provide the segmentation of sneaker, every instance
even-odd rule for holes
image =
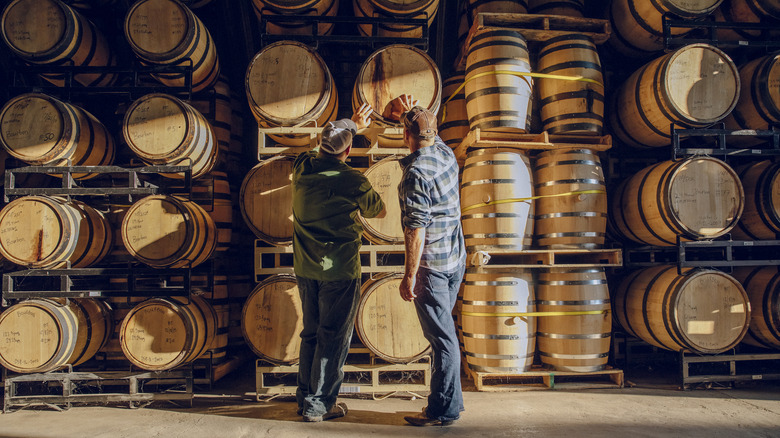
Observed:
[[[299,407],[296,412],[298,416],[302,416],[303,414],[303,407]]]
[[[342,402],[337,402],[326,414],[313,416],[307,415],[303,415],[303,420],[306,422],[319,422],[344,417],[348,413],[348,409],[346,404]]]
[[[454,423],[454,420],[443,420],[433,419],[428,417],[425,408],[421,413],[410,416],[405,416],[404,419],[410,424],[414,426],[422,427],[427,426],[448,426]]]

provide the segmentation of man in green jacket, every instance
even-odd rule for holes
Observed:
[[[295,161],[292,180],[294,229],[293,239],[294,267],[303,309],[303,324],[297,390],[298,413],[309,423],[345,416],[347,412],[347,404],[335,402],[343,379],[343,369],[350,343],[360,296],[361,276],[359,253],[363,229],[357,214],[367,218],[383,217],[385,213],[384,203],[363,174],[346,164],[357,130],[367,127],[370,122],[371,107],[365,104],[351,118],[330,122],[324,127],[319,151],[310,151],[300,154]]]

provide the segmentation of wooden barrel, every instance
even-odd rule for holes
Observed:
[[[538,89],[542,129],[552,134],[581,134],[600,135],[602,131],[604,110],[604,89],[601,65],[596,46],[590,37],[580,34],[569,34],[546,40],[539,48],[537,69],[539,73],[544,74],[586,78],[598,82],[572,81],[549,78],[539,78]]]
[[[463,85],[465,78],[464,74],[459,74],[446,79],[443,84],[443,110],[439,112],[438,125],[438,135],[450,148],[457,148],[469,132],[469,127],[464,88],[453,95],[457,89]]]
[[[283,15],[306,16],[324,16],[333,17],[338,13],[339,5],[339,0],[253,0],[252,2],[256,16],[262,21],[266,16]],[[276,35],[328,35],[332,33],[334,23],[317,23],[316,29],[311,22],[293,21],[276,22],[272,19],[267,21],[265,27],[261,27],[261,32]]]
[[[270,277],[258,284],[247,299],[244,305],[241,320],[242,331],[247,344],[260,357],[274,363],[283,364],[292,364],[298,362],[301,340],[300,335],[303,329],[303,309],[295,276],[283,274]]]
[[[393,99],[403,94],[409,94],[419,101],[419,105],[428,109],[436,115],[439,111],[442,93],[442,83],[440,73],[433,59],[423,51],[411,46],[399,44],[394,44],[383,47],[371,54],[361,67],[354,85],[352,97],[352,108],[354,112],[367,102],[373,109],[371,114],[372,126],[400,128],[401,124],[396,120],[382,116],[383,111]],[[394,135],[378,135],[378,143],[380,147],[389,147],[404,148],[402,134]]]
[[[203,299],[213,308],[216,318],[216,325],[215,336],[210,348],[200,356],[209,359],[213,365],[222,362],[227,358],[228,334],[230,324],[229,303],[229,292],[228,277],[216,272],[212,275],[193,275],[189,277],[191,292]],[[186,287],[185,277],[173,276],[168,279],[168,284],[172,286]],[[239,316],[236,321],[241,321]]]
[[[377,244],[392,244],[403,243],[404,236],[401,218],[401,211],[399,202],[394,202],[398,195],[398,187],[401,181],[403,173],[397,156],[392,156],[383,159],[370,166],[364,173],[374,189],[385,202],[386,214],[385,218],[365,218],[358,216],[364,229],[364,236],[370,241]]]
[[[660,265],[633,272],[620,283],[613,298],[613,309],[617,320],[628,333],[658,347],[674,351],[683,351],[707,354],[718,354],[736,346],[746,334],[751,316],[750,304],[744,289],[733,277],[720,271],[705,269],[684,269],[682,274],[678,274],[676,265]]]
[[[612,30],[612,35],[608,41],[609,45],[623,55],[635,57],[642,57],[663,49],[663,30],[662,19],[663,15],[668,14],[673,18],[690,20],[701,19],[713,12],[723,0],[664,0],[648,2],[643,0],[616,0],[611,2],[609,13],[609,18]],[[671,29],[671,37],[679,37],[689,33],[691,29],[678,27]]]
[[[246,75],[246,92],[250,109],[261,128],[302,126],[307,127],[323,127],[327,122],[335,120],[338,106],[338,96],[334,80],[324,60],[311,48],[301,43],[292,41],[280,41],[267,46],[257,54],[249,64]],[[310,136],[298,134],[282,135],[273,134],[269,136],[279,143],[288,146],[304,146],[310,144]],[[300,81],[301,72],[306,72],[306,81]]]
[[[215,225],[209,214],[194,202],[179,197],[163,195],[150,195],[134,203],[127,212],[121,224],[122,239],[128,252],[136,259],[152,267],[159,268],[172,268],[195,267],[210,258],[216,246],[217,238]]]
[[[210,348],[216,334],[216,315],[212,307],[200,297],[193,295],[188,297],[153,298],[144,301],[133,308],[123,320],[120,330],[120,345],[127,359],[134,365],[142,369],[156,371],[168,370],[193,361]]]
[[[528,4],[528,0],[469,0],[466,2],[472,21],[478,13],[507,13],[524,14],[527,12]]]
[[[218,79],[220,67],[215,44],[208,30],[189,8],[176,0],[139,0],[129,9],[124,22],[124,32],[131,49],[140,59],[149,64],[173,67],[192,67],[191,81],[188,85],[189,73],[154,73],[154,77],[166,86],[175,87],[186,87],[191,84],[192,91],[197,92],[212,86]]]
[[[276,156],[260,163],[252,168],[244,178],[239,194],[241,213],[245,222],[252,232],[259,238],[271,244],[280,246],[289,245],[292,241],[293,232],[292,189],[291,180],[294,161],[293,157]]]
[[[427,19],[427,24],[430,29],[438,10],[439,0],[356,0],[352,3],[355,17],[410,19]],[[423,36],[423,28],[419,25],[394,23],[389,20],[375,25],[370,23],[362,23],[357,25],[361,34],[365,36],[373,36],[407,38],[419,38]]]
[[[219,149],[213,129],[206,119],[190,105],[173,96],[155,92],[142,97],[133,102],[124,117],[122,133],[128,146],[137,156],[150,165],[192,165],[191,178],[199,178],[211,171],[217,163]],[[178,173],[163,173],[167,178],[184,179],[184,172]]]
[[[104,125],[89,113],[78,107],[41,93],[28,93],[13,98],[6,103],[0,111],[0,141],[5,149],[13,157],[32,165],[72,166],[103,166],[112,164],[115,157],[115,146],[113,138]],[[84,179],[93,177],[98,174],[72,174],[73,178]],[[62,173],[52,175],[62,177]]]
[[[215,166],[215,169],[225,170],[229,164],[230,150],[231,132],[233,128],[233,111],[231,99],[231,90],[227,79],[224,75],[220,75],[220,77],[213,87],[200,93],[188,102],[192,107],[204,116],[213,130],[215,139],[219,148],[219,159]]]
[[[740,94],[740,81],[738,71],[732,60],[721,50],[707,44],[691,44],[654,60],[633,73],[616,94],[615,108],[620,110],[611,111],[610,121],[613,132],[623,143],[633,147],[669,147],[671,140],[670,127],[672,123],[684,128],[705,127],[726,117],[736,105]]]
[[[602,268],[579,268],[575,269],[561,268],[551,268],[542,271],[539,275],[536,291],[537,312],[553,312],[562,314],[542,315],[537,318],[537,339],[539,352],[542,363],[557,370],[576,372],[590,372],[602,370],[606,366],[609,354],[612,325],[611,305],[606,276]]]
[[[110,308],[101,301],[92,299],[45,299],[41,298],[22,301],[5,310],[0,316],[0,333],[4,342],[0,342],[0,365],[12,371],[22,373],[49,372],[67,364],[78,365],[90,359],[105,344],[113,329],[110,313]]]
[[[116,64],[116,59],[102,33],[87,19],[70,7],[58,0],[13,0],[4,8],[1,22],[2,38],[13,53],[29,63],[55,66],[66,65],[70,66],[99,67],[112,66]],[[112,73],[80,73],[72,76],[72,80],[84,86],[109,86],[115,81],[116,75]],[[69,78],[63,74],[42,74],[43,78],[57,86],[63,86]]]
[[[640,243],[663,246],[676,245],[678,235],[681,240],[696,240],[716,238],[727,233],[738,223],[745,202],[743,187],[736,172],[723,161],[709,157],[694,157],[678,161],[664,161],[641,170],[625,182],[612,197],[611,210],[619,232],[626,238]]]
[[[740,67],[739,74],[742,87],[738,102],[732,112],[724,119],[727,129],[737,130],[741,129],[762,130],[767,130],[780,121],[780,90],[778,86],[780,82],[780,54],[774,54],[755,59]],[[728,141],[741,145],[748,145],[752,143],[759,143],[763,141],[755,138],[737,136],[730,136]]]
[[[361,289],[361,298],[358,306],[355,325],[356,332],[363,345],[380,358],[391,363],[407,363],[415,361],[428,354],[430,350],[430,346],[424,335],[413,303],[407,302],[400,297],[399,288],[403,274],[390,274],[365,281]]]
[[[597,153],[586,149],[560,149],[541,152],[535,158],[533,169],[534,191],[539,198],[535,200],[535,211],[534,228],[536,244],[541,247],[560,248],[597,248],[603,245],[606,233],[607,211],[607,194],[601,162]]]
[[[50,299],[33,299],[18,303],[5,310],[0,316],[0,332],[3,340],[0,344],[0,364],[9,370],[19,373],[31,373],[52,371],[66,364],[73,353],[77,341],[78,323],[76,316],[70,308]]]
[[[769,159],[742,166],[737,170],[745,192],[745,200],[744,209],[737,224],[732,230],[732,235],[735,239],[744,240],[774,240],[780,233],[780,163],[773,163]]]
[[[70,267],[75,268],[87,267],[96,263],[103,259],[112,248],[112,232],[108,222],[102,213],[79,201],[73,200],[69,202],[64,198],[44,196],[25,196],[12,201],[0,211],[0,254],[13,263],[30,268],[43,268],[54,269]]]
[[[227,251],[231,246],[233,227],[233,204],[230,185],[228,181],[228,175],[224,172],[213,171],[206,177],[193,182],[191,189],[191,195],[190,199],[194,201],[206,211],[212,219],[217,229],[217,242],[215,251]]]
[[[528,0],[529,13],[533,14],[554,15],[558,15],[576,17],[584,17],[585,0]]]
[[[480,30],[475,33],[469,45],[466,63],[465,88],[467,112],[471,129],[492,130],[509,130],[519,132],[527,132],[530,120],[530,109],[532,101],[533,82],[531,78],[516,75],[531,72],[528,49],[524,38],[519,32],[512,30]]]
[[[751,314],[748,331],[742,342],[750,345],[779,350],[780,346],[780,275],[776,266],[765,266],[763,267],[739,267],[734,270],[733,275],[744,287],[749,299],[751,310]]]
[[[503,149],[483,149],[470,152],[467,157],[462,175],[461,198],[462,224],[466,246],[470,249],[477,250],[485,248],[524,249],[531,245],[533,238],[534,217],[533,188],[533,182],[529,158],[517,150]]]
[[[463,298],[460,318],[466,362],[471,370],[482,372],[523,372],[531,368],[534,356],[536,343],[537,317],[524,315],[535,312],[535,282],[531,270],[517,270],[510,273],[483,273],[467,272],[464,277]]]

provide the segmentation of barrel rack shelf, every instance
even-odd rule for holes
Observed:
[[[770,130],[728,130],[723,127],[723,122],[708,128],[698,128],[682,129],[675,126],[671,126],[672,142],[672,159],[688,155],[735,156],[761,156],[766,155],[773,156],[780,155],[780,130],[775,127]],[[750,137],[763,142],[755,146],[747,147],[741,147],[730,144],[731,138]],[[709,147],[705,146],[693,147],[682,147],[681,142],[687,139],[693,139],[715,143]]]
[[[638,364],[652,364],[676,367],[676,380],[681,390],[710,387],[739,382],[774,380],[780,380],[780,352],[753,348],[746,352],[742,345],[721,354],[706,355],[661,349],[622,332],[614,332],[613,337],[613,357],[616,362],[620,361],[627,370]]]
[[[420,361],[409,363],[388,363],[374,356],[366,347],[354,346],[350,348],[344,370],[345,378],[340,390],[340,394],[372,394],[376,399],[378,394],[385,394],[379,398],[388,397],[399,392],[406,392],[417,397],[422,397],[417,393],[426,393],[430,390],[431,368],[429,356],[425,356]],[[260,359],[256,360],[256,392],[258,401],[268,401],[280,395],[289,394],[295,394],[297,387],[295,377],[298,372],[298,365],[278,365]]]
[[[467,265],[473,269],[484,270],[499,270],[537,268],[549,268],[598,267],[618,267],[623,266],[622,249],[542,249],[512,250],[497,248],[484,248],[476,251],[472,250],[468,251]]]
[[[769,50],[780,48],[780,41],[769,32],[777,29],[778,23],[726,22],[720,22],[711,20],[678,20],[664,14],[662,21],[665,49],[669,50],[689,44],[704,43],[723,48],[743,47],[762,48]],[[718,38],[717,31],[735,29],[743,31],[758,31],[759,35],[755,39],[745,40],[722,40]],[[672,37],[671,29],[690,29],[696,31],[689,35]]]
[[[477,128],[470,131],[460,144],[453,150],[461,165],[469,151],[476,149],[489,148],[508,148],[522,150],[586,149],[597,151],[606,151],[612,147],[612,139],[610,135],[599,136],[550,134],[546,131],[538,134],[525,134],[513,132],[491,131],[485,131]]]
[[[676,246],[663,247],[649,246],[625,248],[623,251],[626,267],[645,267],[665,263],[677,264],[678,270],[684,268],[711,267],[724,268],[742,266],[773,266],[780,265],[780,240],[739,241],[731,240],[706,240],[704,241],[679,241]]]
[[[258,160],[262,160],[275,155],[296,155],[316,147],[318,143],[318,138],[322,131],[323,127],[278,127],[276,128],[258,128]],[[377,143],[378,134],[401,135],[403,131],[402,127],[376,128],[370,128],[362,129],[359,133],[366,136],[370,141],[370,146],[353,148],[350,153],[350,157],[405,155],[409,153],[408,148],[400,148],[380,147]],[[301,134],[309,136],[309,145],[303,146],[285,146],[268,139],[267,134]]]
[[[388,245],[364,244],[360,248],[361,270],[363,274],[388,273],[402,273],[404,268],[404,244]],[[258,239],[255,243],[255,281],[260,282],[266,275],[285,274],[293,274],[293,251],[292,246],[270,247],[263,241]]]
[[[262,14],[260,21],[260,42],[262,47],[277,41],[288,40],[295,40],[312,46],[316,49],[321,44],[344,44],[351,45],[362,44],[374,47],[391,44],[404,44],[418,47],[427,52],[429,43],[429,30],[427,18],[367,17],[359,17],[315,15],[292,15]],[[361,24],[380,25],[390,25],[420,27],[422,34],[418,37],[376,36],[376,30],[378,26],[373,26],[374,34],[369,36],[344,33],[339,33],[339,25],[352,25],[356,26]],[[309,29],[309,34],[295,35],[274,35],[266,32],[268,24],[284,26],[292,23],[299,24]],[[334,31],[329,35],[317,35],[315,30],[319,24],[334,24]]]
[[[3,368],[4,392],[3,412],[7,413],[33,406],[46,406],[59,410],[69,409],[73,404],[88,404],[127,403],[130,408],[142,407],[156,401],[180,401],[192,403],[194,381],[192,367],[162,372],[130,371],[101,371],[89,372],[75,371],[70,366],[65,370],[34,374],[9,375]],[[147,391],[148,387],[156,387],[159,391]],[[53,393],[52,388],[58,388],[57,393]]]
[[[573,17],[553,15],[530,14],[490,13],[481,12],[477,14],[462,47],[461,53],[457,56],[454,65],[456,71],[465,70],[467,53],[465,53],[475,33],[482,30],[513,30],[519,32],[527,41],[545,41],[552,38],[573,33],[583,34],[593,39],[595,44],[602,44],[609,38],[611,31],[609,20]]]

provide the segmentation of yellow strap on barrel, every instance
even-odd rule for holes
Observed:
[[[607,192],[603,190],[584,190],[580,191],[574,191],[557,194],[541,195],[523,198],[514,198],[490,201],[483,203],[476,204],[463,208],[462,212],[477,208],[483,207],[496,204],[512,203],[519,202],[524,202],[537,199],[546,198],[577,195],[582,194],[604,194]]]
[[[466,312],[459,313],[463,316],[506,317],[543,316],[568,316],[591,315],[596,315],[609,313],[609,310],[605,309],[606,310],[582,311],[561,311],[539,312],[521,312],[499,313]]]
[[[557,75],[531,72],[521,72],[501,70],[479,73],[472,76],[465,80],[451,95],[444,103],[442,110],[442,124],[446,119],[446,104],[456,96],[465,86],[467,82],[477,78],[492,75],[511,75],[521,77],[533,77],[551,79],[587,82],[592,83],[603,87],[602,83],[593,79],[580,76]]]

